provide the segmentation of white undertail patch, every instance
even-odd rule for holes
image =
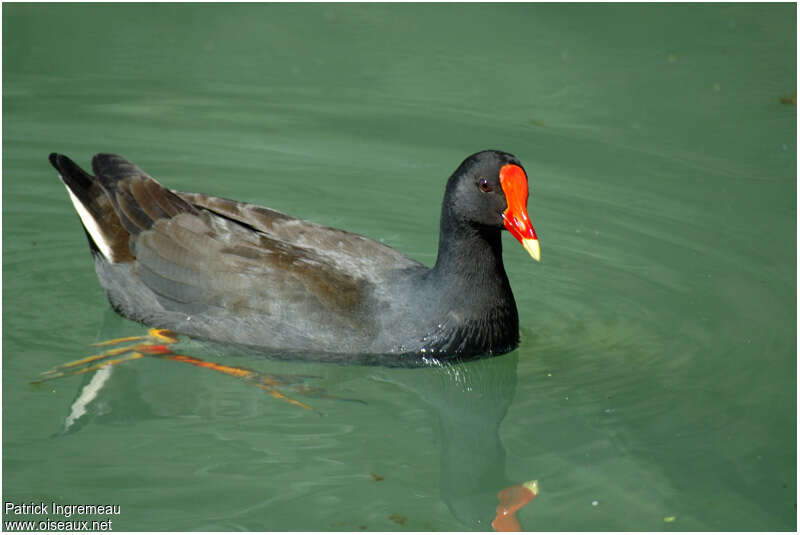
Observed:
[[[69,187],[66,187],[72,202],[84,226],[90,235],[100,251],[106,259],[113,262],[113,256],[111,247],[95,219],[85,207],[75,194],[71,191]]]

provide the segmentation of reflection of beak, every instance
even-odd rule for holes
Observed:
[[[523,169],[515,164],[507,164],[500,169],[500,181],[501,187],[506,197],[508,207],[503,213],[504,225],[523,246],[536,261],[540,261],[541,257],[539,242],[527,212],[528,186],[527,178]]]

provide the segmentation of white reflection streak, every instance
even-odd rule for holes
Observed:
[[[65,420],[65,432],[82,416],[86,413],[86,408],[97,396],[105,383],[111,375],[111,366],[106,366],[99,369],[94,375],[90,381],[83,389],[80,394],[72,405],[70,413]]]

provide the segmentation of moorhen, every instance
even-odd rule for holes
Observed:
[[[537,262],[540,258],[539,244],[527,211],[528,186],[526,173],[516,156],[490,149],[467,157],[448,179],[442,206],[438,258],[432,269],[387,246],[360,235],[308,222],[268,208],[222,198],[167,189],[132,163],[115,154],[97,154],[92,161],[93,177],[64,155],[50,154],[50,162],[58,170],[86,232],[99,279],[113,308],[124,317],[203,340],[241,346],[278,357],[393,366],[413,366],[506,353],[518,346],[518,311],[502,261],[501,231],[505,226]]]

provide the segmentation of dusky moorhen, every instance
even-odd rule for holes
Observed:
[[[312,223],[268,208],[212,196],[169,190],[129,161],[115,154],[97,154],[92,161],[93,177],[64,155],[50,154],[50,160],[64,182],[87,235],[99,279],[113,308],[126,318],[196,338],[260,350],[277,357],[353,363],[411,366],[506,353],[519,345],[518,312],[502,260],[501,230],[508,229],[537,262],[540,258],[539,243],[527,212],[528,177],[516,156],[489,149],[466,158],[447,181],[442,205],[438,257],[432,269],[385,245],[356,234]]]

